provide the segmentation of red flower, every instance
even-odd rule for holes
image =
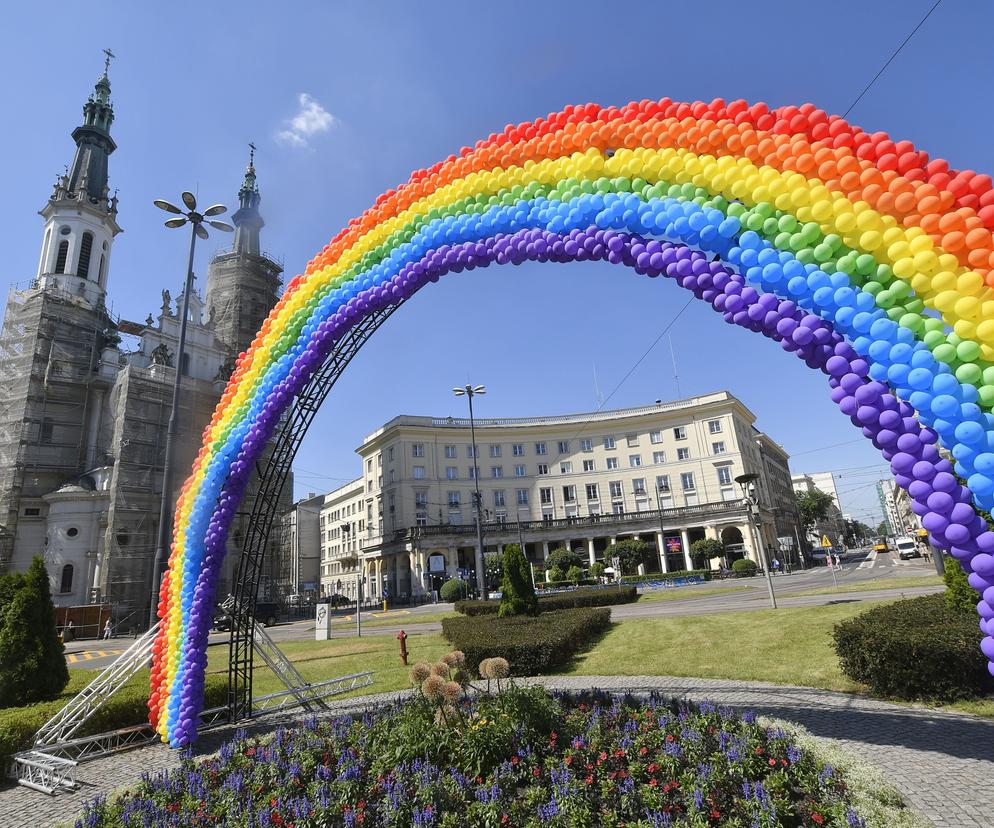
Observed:
[[[666,738],[664,739],[668,742],[673,742],[675,737],[671,734],[667,734]]]
[[[245,750],[244,755],[249,757],[254,756],[256,752],[256,747],[252,747]]]
[[[534,767],[532,772],[534,777],[539,777],[541,773],[540,769],[538,767]]]
[[[650,774],[658,771],[660,766],[656,763],[650,763],[647,768],[647,769]]]
[[[501,824],[508,824],[510,820],[510,819],[507,813],[501,815]]]
[[[586,784],[590,785],[591,784],[593,783],[593,777],[592,775],[588,775],[585,780]]]
[[[516,765],[519,764],[519,757],[516,755],[512,757],[511,762],[512,765]]]
[[[648,751],[647,747],[643,746],[644,747],[641,747],[639,751],[640,755],[645,756],[648,752]]]
[[[776,766],[777,762],[777,760],[773,758],[772,758],[768,760],[768,764],[771,766]]]
[[[573,757],[571,756],[567,756],[564,760],[564,764],[568,766],[572,765]]]
[[[720,812],[715,809],[712,809],[710,816],[713,819],[720,819],[721,815]]]
[[[652,787],[657,787],[658,785],[658,780],[654,778],[650,780],[649,785]]]
[[[277,798],[271,798],[270,803],[270,807],[275,807],[277,802]]]
[[[762,747],[758,747],[754,750],[756,755],[761,755],[764,753],[764,749]]]
[[[601,752],[599,755],[599,760],[602,761],[606,760],[608,758],[608,754],[605,752]]]
[[[811,816],[812,819],[816,824],[821,825],[825,823],[825,818],[821,814],[817,812],[813,812]]]

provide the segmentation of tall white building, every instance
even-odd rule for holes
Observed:
[[[724,391],[672,402],[589,414],[476,420],[479,481],[487,553],[523,538],[527,557],[538,565],[558,545],[581,550],[590,562],[603,559],[605,549],[620,538],[641,537],[656,549],[655,570],[670,571],[694,568],[689,549],[693,541],[707,537],[723,540],[732,558],[745,555],[760,561],[757,543],[776,553],[778,535],[792,533],[787,496],[791,489],[786,452],[754,427],[755,415],[734,396]],[[362,476],[324,497],[321,576],[322,594],[348,593],[358,573],[367,577],[372,595],[423,595],[457,574],[473,575],[475,557],[474,462],[468,419],[399,415],[368,435],[358,449]],[[762,524],[755,540],[750,535],[747,506],[735,478],[745,473],[758,473]]]
[[[832,505],[825,517],[808,530],[808,541],[815,546],[819,546],[823,537],[827,537],[834,547],[841,547],[845,534],[845,526],[841,507],[841,503],[832,472],[794,474],[792,478],[792,484],[795,492],[802,493],[818,490],[830,496],[832,500]]]

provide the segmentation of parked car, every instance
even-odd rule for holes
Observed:
[[[921,551],[918,545],[913,538],[906,536],[895,538],[895,547],[901,560],[905,560],[912,558],[920,557]]]
[[[254,615],[256,620],[262,622],[264,626],[269,627],[276,624],[280,616],[280,605],[275,602],[256,602]],[[218,631],[227,631],[231,629],[232,621],[230,610],[219,606],[214,618],[213,628]]]

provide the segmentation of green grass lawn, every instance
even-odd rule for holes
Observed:
[[[407,624],[417,624],[439,622],[445,618],[456,617],[458,613],[451,611],[433,613],[413,614],[406,611],[391,611],[387,614],[364,612],[362,616],[362,628],[393,626],[402,627]],[[354,628],[355,624],[355,616],[350,616],[348,622],[344,618],[336,617],[332,619],[333,629]]]
[[[727,587],[709,587],[688,589],[683,587],[656,590],[639,595],[638,602],[642,603],[664,601],[689,600],[743,592],[754,588],[747,585],[738,585]]]
[[[836,589],[834,586],[796,592],[784,593],[791,597],[812,596],[845,592],[861,592],[883,590],[894,590],[926,586],[943,586],[943,579],[937,575],[928,575],[897,578],[883,578],[871,581],[862,581],[857,583],[847,584],[843,580]]]

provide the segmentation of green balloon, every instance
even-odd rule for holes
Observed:
[[[821,229],[819,224],[813,221],[805,223],[801,231],[802,235],[809,244],[814,244],[821,236]]]
[[[788,214],[784,214],[778,219],[779,228],[783,231],[790,233],[795,231],[798,225],[796,218],[792,215]]]
[[[947,364],[952,364],[956,359],[956,348],[947,343],[936,346],[932,351],[933,355],[937,360]]]
[[[912,331],[916,336],[920,334],[924,327],[923,321],[918,314],[914,313],[905,312],[901,317],[898,323]]]
[[[979,358],[981,353],[980,345],[972,341],[962,341],[956,348],[958,358],[964,362],[973,362]]]
[[[994,407],[994,385],[986,384],[978,386],[978,403],[983,407],[989,409]]]
[[[956,379],[960,382],[977,386],[982,378],[982,372],[979,366],[969,363],[964,363],[957,368],[955,372]]]
[[[931,330],[927,330],[922,337],[922,340],[927,347],[933,350],[938,347],[946,344],[946,339],[944,335],[941,331]]]

